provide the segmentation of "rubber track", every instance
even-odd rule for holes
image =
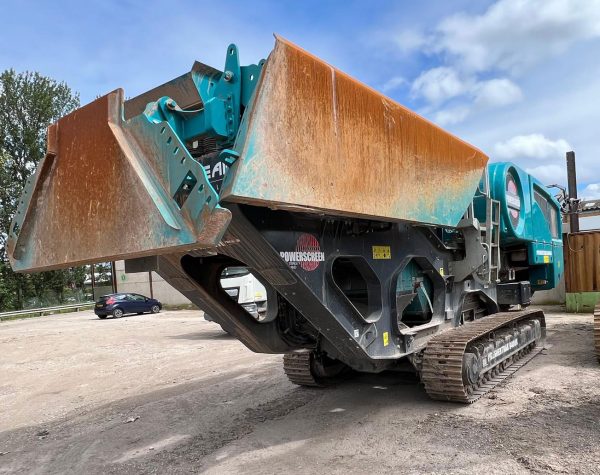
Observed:
[[[502,362],[492,370],[492,377],[483,383],[475,390],[471,392],[464,386],[462,374],[463,356],[469,344],[483,337],[487,334],[513,323],[534,318],[540,319],[543,332],[545,327],[545,319],[542,311],[533,309],[516,312],[508,312],[498,313],[453,329],[432,338],[428,343],[424,353],[421,378],[427,392],[430,397],[437,400],[452,401],[464,403],[473,403],[516,371],[541,351],[542,347],[536,348],[526,356],[527,351],[520,350],[513,358],[513,363],[501,370],[497,369]],[[515,360],[519,356],[523,357]]]
[[[283,363],[284,361],[284,371],[290,381],[295,384],[303,386],[318,387],[323,387],[314,377],[311,370],[311,351],[300,351],[298,352],[284,354]]]
[[[594,328],[593,333],[594,331],[595,350],[599,363],[600,361],[600,303],[595,307],[594,314]]]

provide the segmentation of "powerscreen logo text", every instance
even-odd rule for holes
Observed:
[[[300,235],[297,241],[296,248],[294,251],[281,251],[280,256],[292,269],[296,269],[298,266],[306,271],[313,271],[319,267],[320,263],[325,261],[325,254],[320,249],[320,244],[316,237],[310,234],[305,233]]]

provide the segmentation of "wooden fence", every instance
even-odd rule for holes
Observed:
[[[570,234],[564,237],[565,269],[565,284],[567,293],[593,292],[600,292],[600,231],[589,231]]]

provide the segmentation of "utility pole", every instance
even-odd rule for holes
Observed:
[[[154,298],[153,286],[153,282],[152,271],[150,271],[148,272],[149,286],[150,294],[150,298]]]
[[[579,232],[579,216],[577,212],[578,205],[577,196],[577,182],[576,171],[575,154],[572,150],[566,153],[566,154],[568,189],[568,193],[570,205],[569,211],[570,227],[570,233],[574,233]]]
[[[95,288],[95,271],[94,264],[91,264],[90,267],[90,273],[92,292],[92,300],[96,301]]]
[[[114,261],[110,262],[111,268],[111,276],[112,292],[115,293],[118,291],[117,286],[116,266]]]

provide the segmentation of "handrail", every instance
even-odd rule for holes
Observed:
[[[18,316],[22,315],[37,314],[42,315],[45,313],[58,311],[62,310],[75,309],[75,311],[85,308],[94,306],[94,302],[83,302],[81,303],[71,304],[51,307],[28,309],[13,311],[6,312],[0,313],[0,322],[4,318]]]

